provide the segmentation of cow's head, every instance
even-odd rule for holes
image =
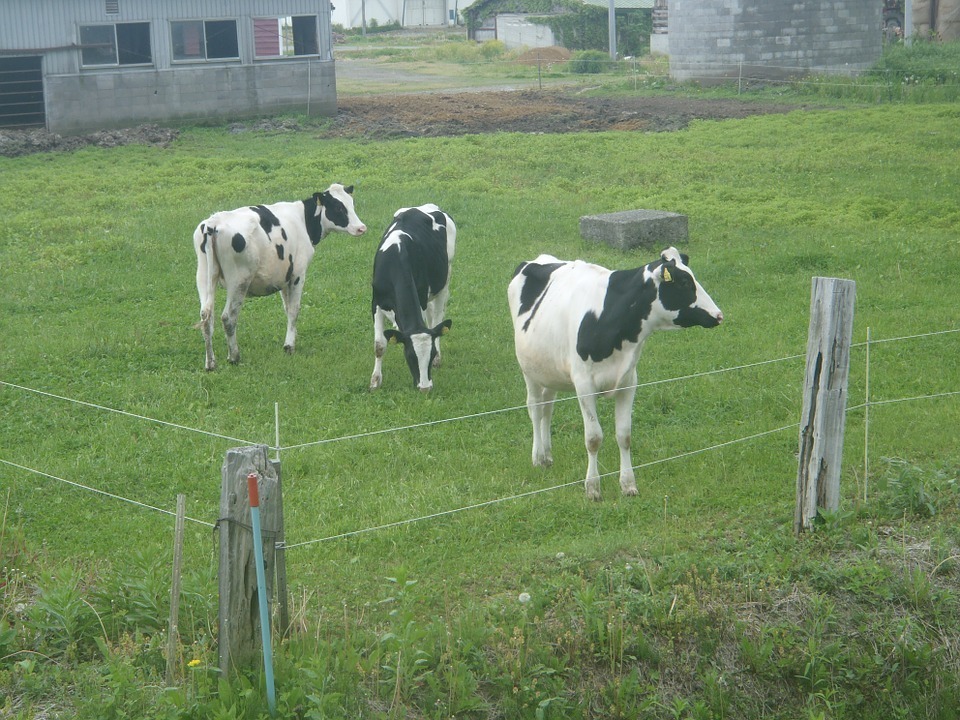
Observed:
[[[398,343],[402,345],[405,357],[416,387],[423,392],[429,391],[433,385],[431,376],[434,359],[437,355],[436,339],[448,332],[452,324],[452,320],[448,319],[432,328],[421,332],[408,335],[398,330],[385,330],[384,334],[389,343]]]
[[[346,232],[353,236],[363,235],[366,231],[366,225],[360,220],[355,211],[353,197],[353,186],[344,186],[334,183],[328,189],[322,192],[315,193],[313,197],[316,203],[315,217],[319,217],[323,236],[333,231]]]
[[[689,258],[671,246],[662,252],[659,266],[654,264],[654,277],[658,287],[658,297],[663,307],[668,311],[676,314],[672,321],[674,327],[681,328],[696,326],[707,327],[715,327],[723,321],[723,313],[697,281],[688,265]]]

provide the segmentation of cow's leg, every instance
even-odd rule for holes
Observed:
[[[627,382],[627,386],[617,391],[615,397],[615,416],[616,436],[620,454],[620,485],[623,495],[634,496],[638,495],[632,462],[631,451],[631,440],[632,412],[637,380],[635,371]]]
[[[543,387],[525,376],[525,380],[527,387],[527,407],[533,430],[532,462],[534,466],[550,467],[553,463],[552,452],[551,427],[553,404],[557,391]]]
[[[286,286],[281,289],[281,295],[287,319],[287,329],[283,348],[289,355],[294,352],[297,334],[296,325],[301,306],[303,281],[292,287]]]
[[[240,362],[240,353],[236,336],[239,313],[245,298],[246,286],[232,290],[228,289],[225,307],[221,318],[227,342],[229,362],[236,364]]]
[[[449,284],[433,297],[428,303],[425,315],[425,323],[428,328],[432,328],[443,322],[445,315],[445,309],[449,296]],[[434,368],[440,367],[442,358],[440,348],[440,337],[435,337],[435,345],[437,353],[433,360],[432,364]]]
[[[384,333],[384,329],[385,313],[378,307],[376,307],[373,314],[374,324],[374,337],[375,363],[370,382],[370,390],[376,390],[382,385],[382,361],[386,348],[387,342]]]
[[[198,267],[197,276],[197,285],[200,302],[200,326],[205,344],[205,370],[210,371],[216,370],[216,363],[213,345],[215,285],[210,289],[208,281],[205,261],[202,267]]]
[[[588,466],[585,481],[585,489],[588,499],[600,501],[601,497],[598,467],[598,454],[603,438],[602,429],[598,418],[596,406],[596,395],[592,388],[578,388],[577,389],[579,403],[583,419],[585,444],[588,456]]]

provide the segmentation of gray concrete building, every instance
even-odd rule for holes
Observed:
[[[778,79],[811,72],[850,75],[869,68],[880,59],[882,48],[881,18],[882,4],[879,0],[668,0],[667,28],[670,74],[675,80],[748,79]]]
[[[336,82],[332,48],[330,0],[3,0],[0,4],[0,126],[37,126],[65,134],[154,122],[218,120],[290,112],[324,115],[336,114]]]

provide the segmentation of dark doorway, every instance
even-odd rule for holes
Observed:
[[[0,57],[0,127],[22,127],[45,126],[45,113],[41,56],[14,56],[12,57]]]

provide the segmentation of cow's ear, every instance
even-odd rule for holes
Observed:
[[[689,257],[687,254],[681,253],[680,255],[681,261],[683,264],[689,267]]]
[[[452,325],[452,320],[448,319],[433,328],[430,332],[434,337],[438,337],[444,335],[448,333]]]
[[[354,190],[354,187],[355,186],[352,185],[344,187],[345,192],[352,195]]]
[[[384,334],[389,344],[397,344],[403,342],[403,337],[401,333],[395,330],[391,329],[384,330]]]

